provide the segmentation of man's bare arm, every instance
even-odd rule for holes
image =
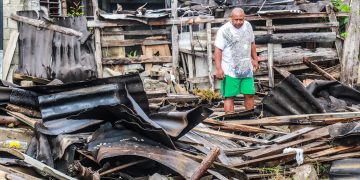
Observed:
[[[254,41],[252,44],[251,42],[251,52],[252,62],[254,69],[254,71],[257,71],[259,69],[259,65],[258,62],[259,58],[258,58],[256,50],[256,45]]]
[[[224,77],[224,71],[223,71],[221,66],[222,56],[222,50],[216,47],[215,48],[214,56],[215,60],[216,74],[216,78],[221,79],[225,78]]]

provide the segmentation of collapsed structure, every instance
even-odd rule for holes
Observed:
[[[5,17],[9,21],[17,21],[17,30],[10,35],[2,64],[1,109],[0,124],[8,126],[2,128],[1,149],[0,171],[4,172],[4,177],[73,179],[140,178],[151,179],[174,178],[197,179],[203,178],[218,179],[256,179],[290,177],[297,179],[315,179],[319,177],[357,177],[357,172],[346,167],[358,167],[360,154],[358,150],[359,91],[337,81],[341,75],[340,63],[344,63],[343,46],[338,18],[348,18],[349,14],[341,11],[328,1],[303,1],[299,0],[281,1],[213,1],[157,2],[88,1],[69,2],[68,1],[35,1],[27,8]],[[247,14],[246,18],[253,25],[261,69],[256,73],[257,105],[254,111],[242,111],[243,100],[241,96],[236,98],[237,113],[225,115],[221,112],[222,108],[221,97],[216,92],[220,83],[214,77],[213,54],[213,43],[218,27],[228,20],[228,15],[233,7],[242,7]],[[12,61],[18,53],[18,62]],[[345,42],[344,49],[348,49]]]

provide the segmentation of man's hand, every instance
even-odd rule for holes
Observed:
[[[224,70],[223,72],[222,68],[217,68],[216,71],[216,78],[220,79],[220,80],[224,79]]]
[[[256,72],[259,68],[259,66],[258,59],[253,59],[252,62],[253,67],[253,71]]]

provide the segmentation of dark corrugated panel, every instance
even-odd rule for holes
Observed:
[[[325,111],[323,107],[316,101],[315,97],[308,93],[306,89],[300,81],[292,74],[288,76],[272,89],[270,93],[263,99],[261,105],[257,105],[255,112],[264,116],[265,117],[271,116],[294,115],[299,114],[303,114],[324,113]]]
[[[24,23],[19,23],[19,45],[20,55],[18,72],[27,75],[48,79],[59,79],[64,82],[80,81],[95,77],[97,76],[93,42],[91,38],[89,38],[90,33],[87,30],[87,22],[85,17],[69,17],[56,20],[55,24],[83,32],[83,36],[81,38],[60,33],[45,29],[41,29]],[[38,19],[38,14],[34,11],[19,11],[18,15],[36,19]],[[40,17],[42,17],[42,13],[39,13]]]
[[[346,159],[335,161],[332,164],[330,171],[330,178],[331,180],[340,179],[359,180],[360,178],[360,159],[356,158],[351,158],[353,159]]]
[[[353,146],[360,145],[360,123],[356,122],[351,122],[353,123],[338,123],[331,126],[330,127],[329,129],[330,135],[332,139],[332,144],[336,145],[347,146]]]

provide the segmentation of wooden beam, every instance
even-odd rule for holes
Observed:
[[[14,15],[16,14],[11,14],[11,19],[28,24],[34,26],[47,29],[61,33],[69,35],[81,37],[84,34],[81,32],[77,31],[73,29],[60,26],[53,24],[46,23],[45,21],[34,19],[22,16]]]
[[[8,42],[2,64],[3,68],[2,69],[2,78],[3,80],[7,80],[7,79],[9,72],[11,64],[15,51],[16,48],[19,35],[20,34],[16,31],[12,31],[10,35],[10,39]]]
[[[271,141],[278,144],[281,143],[285,142],[300,136],[303,134],[304,134],[315,129],[316,128],[310,127],[306,127],[304,128],[299,130],[283,136],[281,136]]]
[[[133,39],[129,40],[102,40],[101,42],[101,46],[104,47],[124,47],[128,46],[143,45],[157,45],[170,44],[170,42],[168,41],[156,40],[138,39]]]
[[[14,79],[19,80],[26,80],[41,84],[45,85],[51,82],[50,80],[36,77],[26,75],[18,73],[14,73],[13,76]]]
[[[61,8],[62,16],[65,17],[66,17],[68,13],[67,12],[67,0],[61,0]]]
[[[231,123],[225,123],[221,121],[216,121],[208,118],[202,122],[217,125],[219,125],[226,128],[227,127],[232,128],[232,130],[242,131],[243,132],[260,133],[276,134],[279,135],[285,135],[288,133],[277,131],[261,128],[244,125],[242,125]]]
[[[94,27],[95,45],[95,59],[97,67],[97,72],[98,78],[102,78],[103,76],[102,58],[102,54],[101,39],[101,35],[100,28],[98,27]],[[93,11],[94,21],[98,21],[99,17],[98,16],[98,10],[99,12],[98,5],[98,0],[92,0]]]
[[[326,12],[328,15],[330,23],[338,23],[337,18],[334,11],[330,6],[331,5],[327,5],[326,8]],[[335,45],[340,62],[341,62],[343,52],[341,51],[343,51],[343,47],[342,40],[338,37],[337,36],[335,43]],[[339,28],[337,27],[331,27],[331,31],[337,33],[335,34],[339,35]]]
[[[274,73],[273,69],[274,61],[273,62],[274,54],[274,45],[272,43],[268,43],[268,50],[267,48],[268,56],[268,64],[267,62],[268,68],[269,85],[270,87],[274,87],[275,86],[274,79]],[[266,20],[266,26],[272,26],[272,20]],[[273,34],[273,32],[272,30],[268,30],[268,34],[271,35]]]
[[[359,150],[359,148],[355,146],[336,146],[331,148],[312,154],[310,154],[309,157],[315,159],[313,158],[317,158],[330,155],[337,154],[338,154],[345,151],[350,150]]]
[[[172,53],[173,62],[172,63],[172,74],[175,76],[176,82],[179,82],[179,75],[178,71],[179,63],[179,42],[178,29],[177,25],[173,24],[171,27]],[[171,16],[173,20],[177,20],[178,18],[178,0],[171,0]]]
[[[261,139],[254,138],[243,136],[233,134],[217,131],[212,130],[207,128],[194,128],[193,130],[197,132],[208,134],[216,136],[224,137],[229,139],[238,140],[239,140],[252,143],[261,144],[268,144],[269,142],[269,141]]]
[[[210,85],[211,90],[214,91],[214,86],[213,69],[213,63],[212,52],[211,29],[211,23],[206,23],[206,27],[207,43],[207,54],[208,70],[208,74]]]
[[[164,29],[159,29],[155,30],[142,30],[126,31],[108,32],[105,31],[101,33],[104,35],[118,35],[135,36],[146,36],[163,35],[171,35],[171,34],[170,30]]]
[[[310,61],[309,60],[307,57],[304,57],[303,60],[304,64],[306,65],[317,72],[323,76],[327,79],[330,80],[337,81],[334,77],[325,71],[315,64]]]
[[[313,29],[328,28],[336,28],[340,25],[339,24],[336,20],[336,22],[322,23],[310,23],[300,24],[282,25],[263,26],[256,26],[255,29],[258,30],[265,30],[280,31],[299,30]]]
[[[280,33],[276,34],[256,35],[255,38],[255,42],[258,44],[274,43],[275,44],[291,43],[312,42],[334,42],[336,39],[336,33],[334,32],[311,32],[309,33]]]
[[[168,19],[148,21],[148,25],[153,26],[176,25],[185,25],[193,24],[216,23],[225,23],[229,21],[229,19],[227,18],[208,19],[202,19],[197,16],[195,17],[187,17],[176,19]],[[314,18],[327,17],[327,13],[304,13],[300,14],[283,15],[267,16],[259,16],[255,15],[251,16],[245,16],[246,20],[251,21],[261,21],[269,19],[285,19],[308,18]],[[141,25],[143,24],[138,22],[132,21],[121,21],[117,22],[105,21],[101,21],[95,20],[93,21],[88,21],[88,27],[92,28],[97,27],[99,28],[110,27],[128,26],[132,25]],[[346,13],[337,13],[336,16],[339,17],[346,17],[349,15]]]
[[[172,56],[151,56],[153,57],[148,57],[130,58],[109,58],[103,58],[103,59],[102,63],[105,65],[120,65],[133,64],[137,64],[142,63],[140,64],[147,63],[171,63],[172,61]]]
[[[343,159],[352,158],[359,158],[360,156],[360,152],[353,152],[349,153],[339,154],[327,157],[320,157],[318,158],[305,160],[306,163],[323,162],[327,162],[339,160]]]

